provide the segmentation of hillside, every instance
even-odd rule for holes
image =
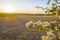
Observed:
[[[47,22],[52,21],[57,21],[58,23],[59,24],[60,24],[60,20],[58,16],[52,16],[54,15],[49,16],[45,16],[41,15],[42,16],[36,15],[29,14],[31,15],[27,14],[12,14],[14,15],[10,14],[9,13],[10,16],[7,15],[8,16],[5,16],[6,14],[3,16],[5,17],[0,17],[0,37],[4,39],[3,40],[8,37],[11,39],[17,40],[15,39],[20,40],[27,40],[34,39],[35,36],[36,38],[36,36],[39,37],[38,39],[41,39],[41,35],[40,34],[44,35],[42,33],[44,32],[40,32],[36,30],[31,31],[33,30],[28,31],[26,28],[25,24],[30,21],[37,22],[35,21],[41,20],[42,22],[45,21],[49,21]],[[34,40],[37,40],[37,37],[36,39]],[[45,31],[44,34],[45,36]],[[11,15],[12,15],[13,16],[11,16]],[[32,37],[33,37],[34,38],[32,38]]]

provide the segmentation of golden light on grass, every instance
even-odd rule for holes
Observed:
[[[14,10],[13,6],[11,5],[4,5],[2,10],[6,13],[12,13]]]

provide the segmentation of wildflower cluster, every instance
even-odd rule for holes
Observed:
[[[60,25],[55,21],[49,21],[51,22],[43,21],[45,22],[37,21],[35,24],[33,21],[29,21],[31,22],[26,23],[26,28],[32,29],[30,28],[37,29],[40,31],[41,30],[46,30],[47,28],[47,30],[51,29],[52,30],[57,30],[55,31],[60,30],[59,26],[60,28]]]
[[[55,21],[49,21],[51,22],[43,21],[45,22],[37,21],[35,24],[33,21],[29,21],[31,22],[26,23],[26,28],[29,29],[36,29],[40,31],[44,31],[42,30],[46,31],[46,33],[48,37],[53,37],[51,36],[55,37],[56,36],[54,32],[55,31],[59,32],[58,31],[60,32],[60,25]]]

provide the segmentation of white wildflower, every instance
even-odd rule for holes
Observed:
[[[44,21],[43,24],[44,28],[45,26],[49,26],[51,24],[46,21]]]
[[[57,21],[52,21],[55,23],[57,23]]]
[[[55,30],[59,30],[56,26],[55,29]]]
[[[33,27],[35,27],[35,24],[33,24]]]
[[[48,30],[47,35],[51,36],[55,36],[52,30],[50,31],[49,32]]]
[[[57,21],[52,21],[49,23],[57,23]]]
[[[31,21],[27,23],[26,24],[26,28],[30,27],[28,26],[35,24]]]
[[[40,20],[35,23],[37,24],[42,24],[42,22]]]

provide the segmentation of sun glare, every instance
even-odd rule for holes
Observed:
[[[11,5],[4,5],[3,7],[3,11],[7,13],[12,13],[13,11],[13,6]]]

